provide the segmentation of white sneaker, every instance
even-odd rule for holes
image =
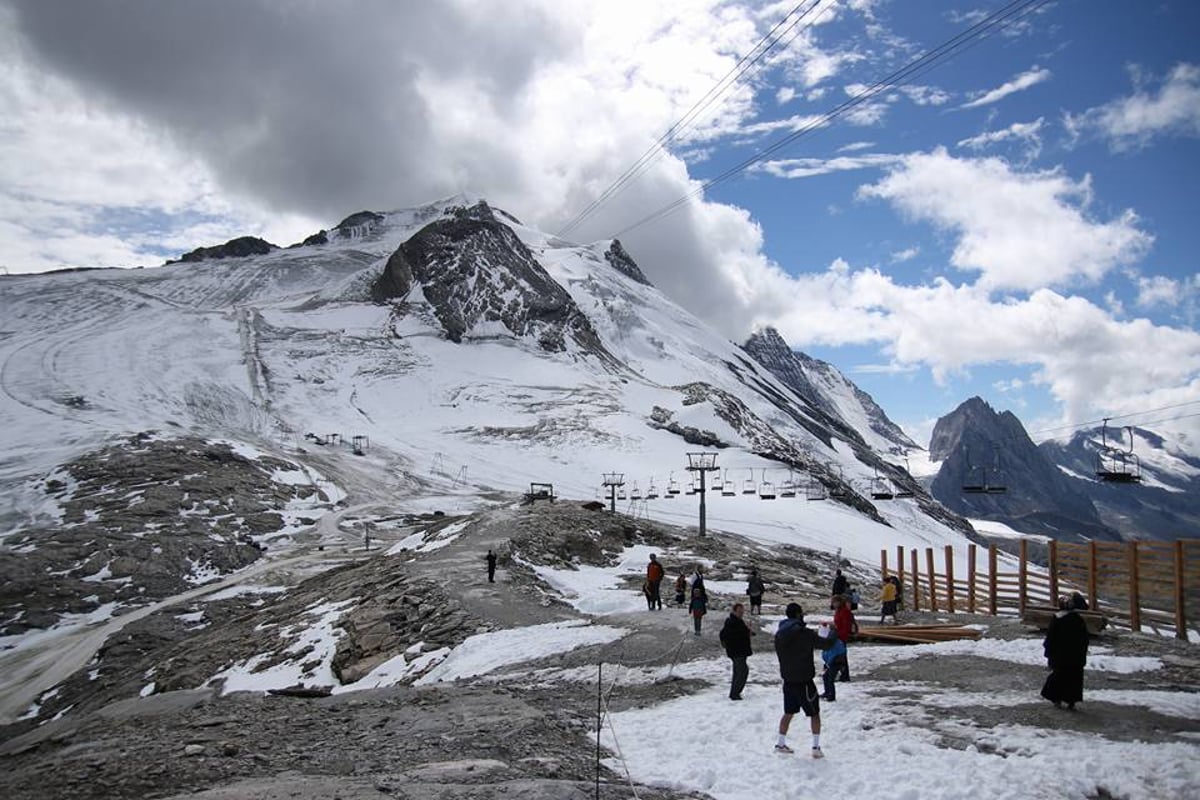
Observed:
[[[823,753],[820,747],[813,747],[811,751],[813,759],[820,759],[824,757]]]
[[[795,751],[786,744],[776,744],[774,748],[776,753],[789,754],[793,754]]]

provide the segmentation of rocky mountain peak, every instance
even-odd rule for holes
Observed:
[[[451,208],[448,215],[427,225],[398,247],[372,287],[372,297],[380,303],[409,298],[413,290],[418,287],[450,340],[456,342],[475,336],[495,336],[499,325],[516,337],[533,337],[547,351],[566,351],[569,341],[588,352],[600,354],[605,350],[592,326],[566,290],[550,276],[512,229],[499,220],[485,201],[471,206]]]
[[[638,282],[648,286],[652,285],[633,259],[623,247],[619,240],[613,239],[609,248],[605,253],[605,258],[612,267],[623,274]]]
[[[930,486],[930,493],[948,508],[965,516],[1000,521],[1019,531],[1061,537],[1068,531],[1070,537],[1117,538],[1114,530],[1105,525],[1093,503],[1079,487],[1042,453],[1029,437],[1017,417],[1010,412],[998,413],[981,398],[973,397],[936,422],[930,442],[930,457],[943,463]]]
[[[869,394],[863,391],[847,378],[833,365],[792,349],[776,329],[769,326],[754,332],[742,346],[750,356],[796,393],[812,407],[835,422],[834,427],[844,431],[848,440],[863,442],[857,422],[861,417],[880,440],[872,444],[882,451],[902,452],[917,447],[874,401]]]
[[[245,236],[232,239],[221,245],[197,248],[181,256],[179,262],[190,263],[228,258],[237,258],[255,255],[263,255],[279,248],[275,245],[258,237],[249,236]]]

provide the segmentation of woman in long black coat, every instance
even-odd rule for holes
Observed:
[[[1083,673],[1086,662],[1089,636],[1085,621],[1077,612],[1069,607],[1069,600],[1065,597],[1059,599],[1060,610],[1051,621],[1044,643],[1044,653],[1051,671],[1041,691],[1041,695],[1059,708],[1064,702],[1068,709],[1074,709],[1076,703],[1082,701]]]

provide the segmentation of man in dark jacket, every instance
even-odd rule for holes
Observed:
[[[848,584],[846,577],[842,573],[840,569],[837,568],[831,589],[831,594],[834,596],[843,595],[847,592]]]
[[[1058,599],[1060,610],[1050,623],[1044,643],[1044,653],[1051,671],[1041,691],[1043,697],[1053,702],[1057,708],[1066,703],[1068,709],[1073,711],[1076,703],[1082,701],[1083,674],[1086,663],[1089,635],[1085,621],[1071,606],[1070,599],[1064,596]]]
[[[793,714],[802,710],[810,719],[810,725],[813,737],[812,754],[813,758],[821,758],[819,694],[815,685],[814,646],[826,651],[837,643],[836,637],[823,638],[805,625],[802,607],[796,603],[789,603],[786,608],[786,618],[780,624],[774,639],[774,644],[783,681],[784,713],[779,722],[779,734],[775,750],[783,754],[795,752],[788,746],[786,737]]]
[[[748,668],[747,659],[752,653],[750,637],[756,634],[743,620],[744,604],[736,603],[719,634],[719,638],[733,664],[732,679],[729,697],[736,702],[742,700],[741,694],[748,678]]]

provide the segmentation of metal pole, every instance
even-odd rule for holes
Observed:
[[[595,779],[595,797],[599,800],[600,796],[601,752],[601,735],[603,711],[602,668],[602,662],[598,662],[597,697],[597,713]]]
[[[706,530],[706,470],[702,468],[699,470],[700,480],[700,495],[699,518],[699,536],[704,538]]]
[[[615,504],[616,502],[616,488],[617,488],[615,484],[611,484],[609,487],[610,491],[610,512],[615,514],[616,508]]]

